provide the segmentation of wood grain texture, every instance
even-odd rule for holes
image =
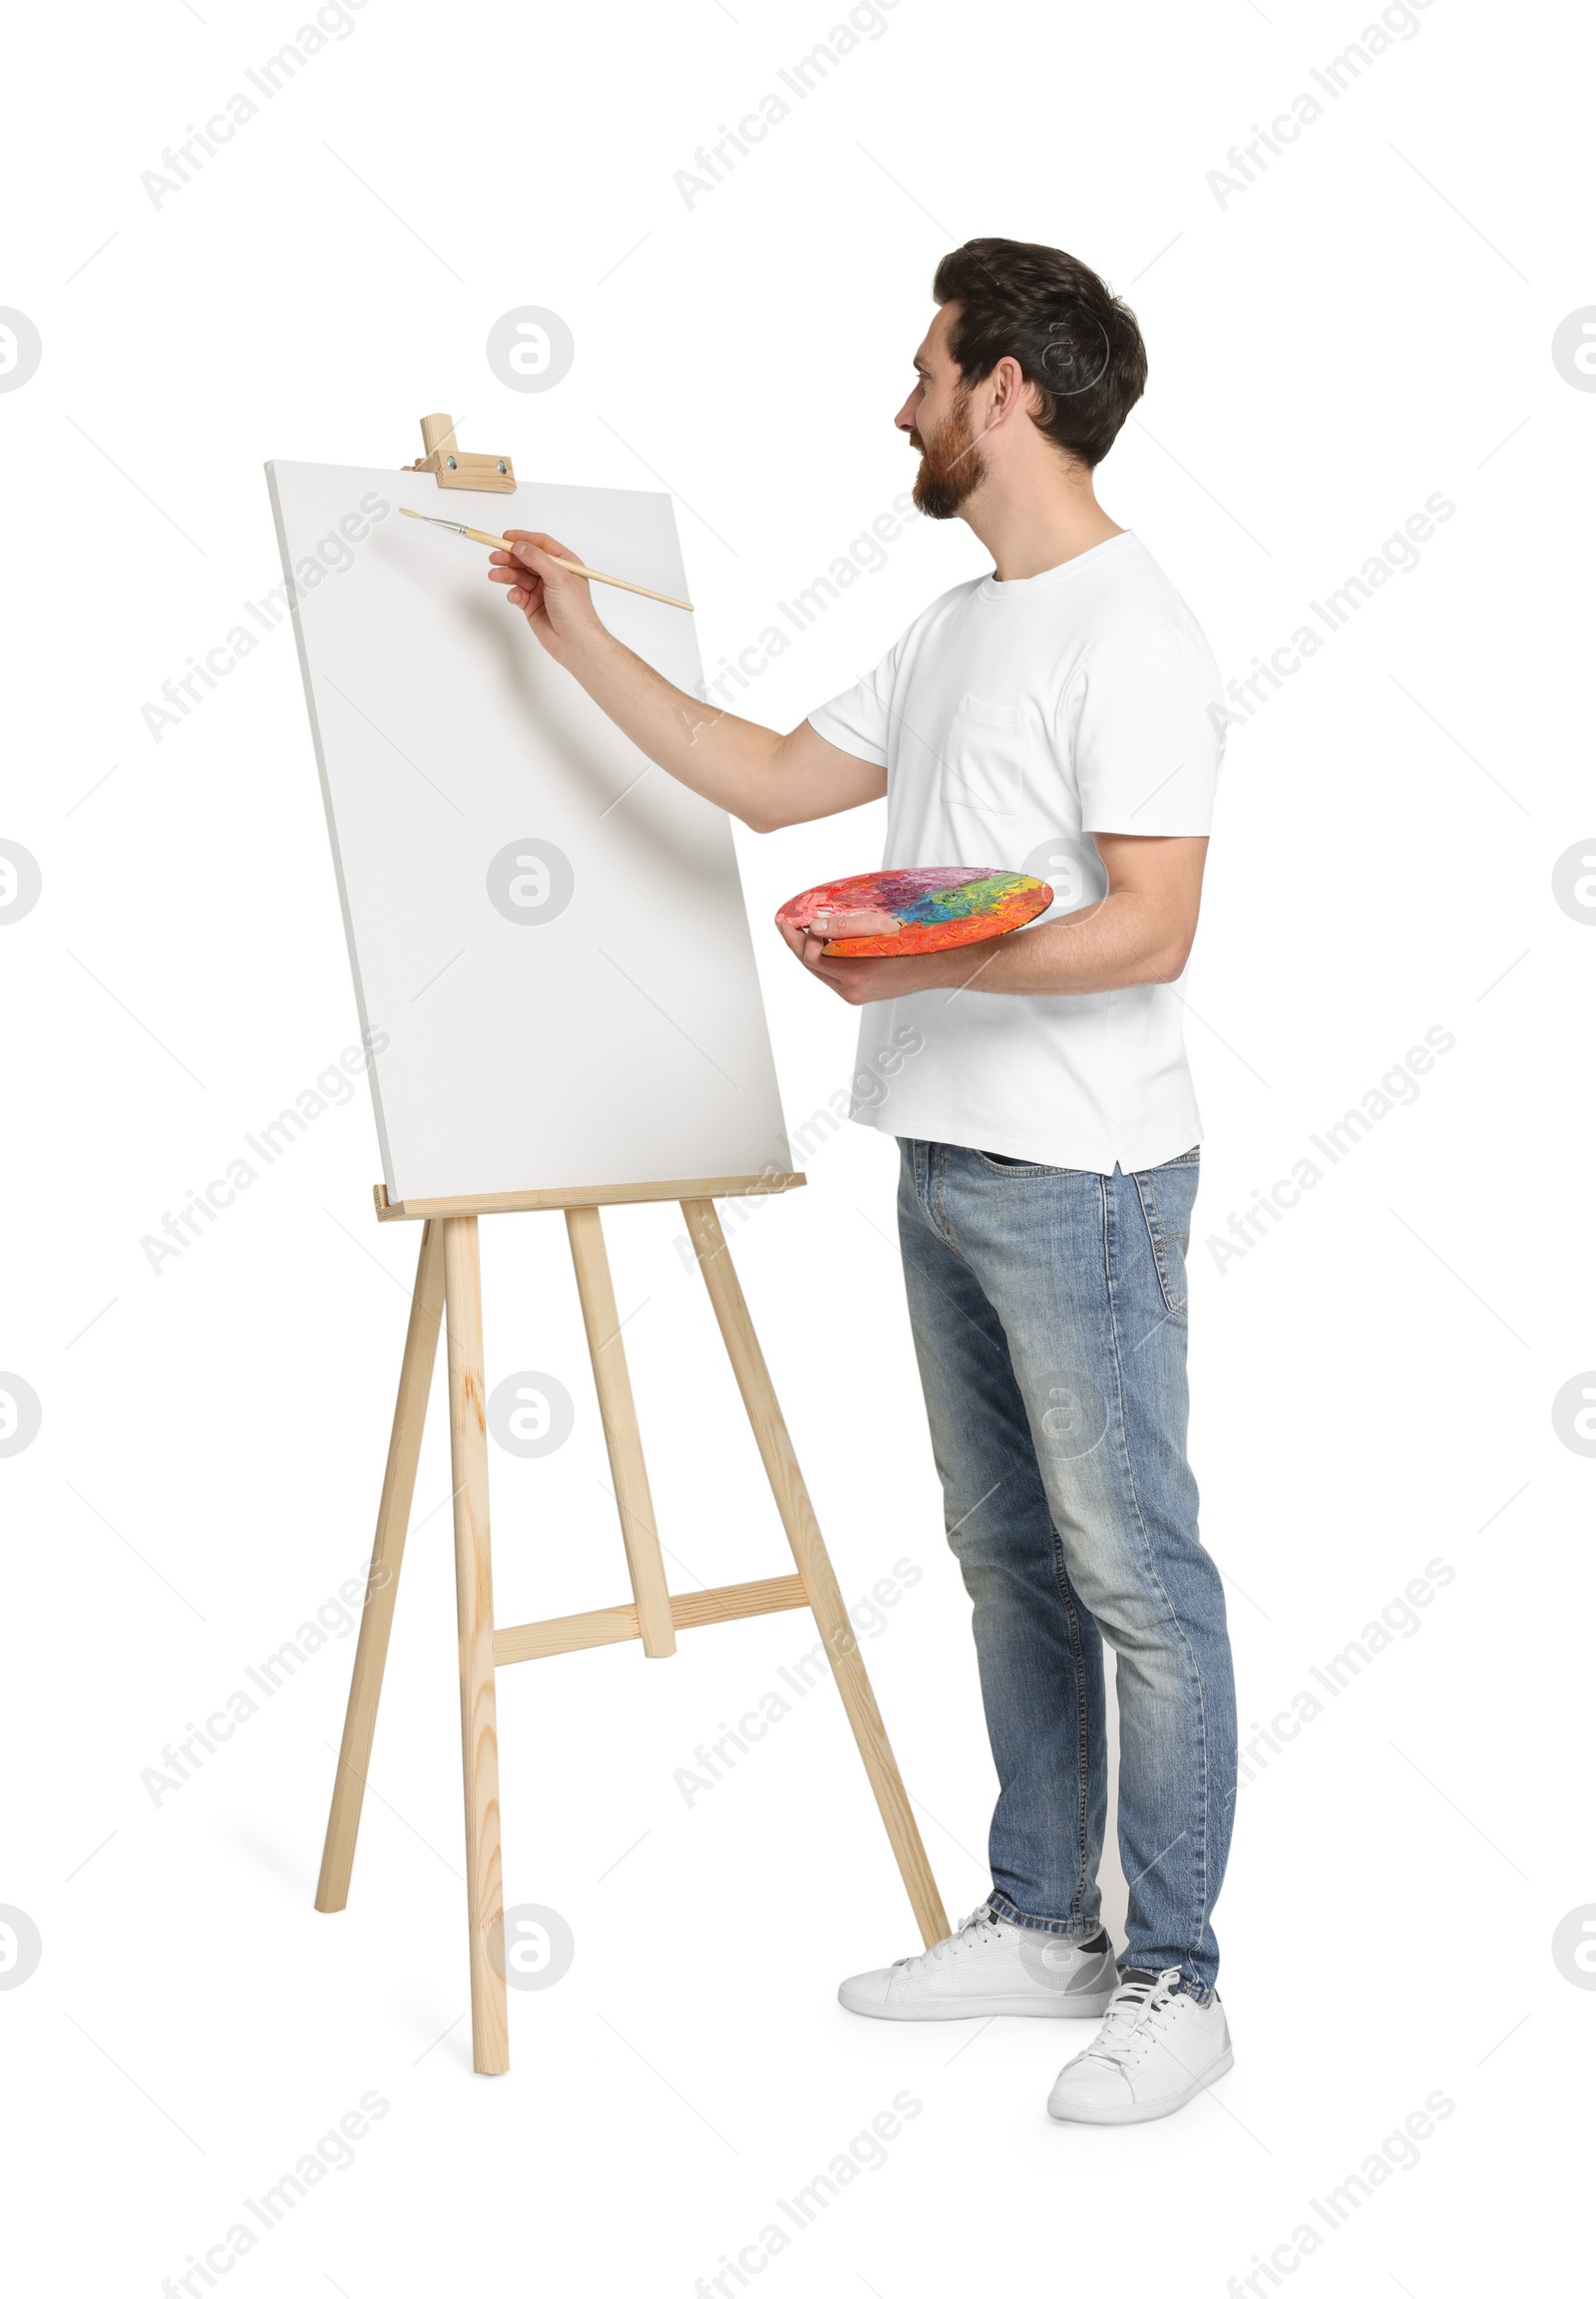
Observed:
[[[423,458],[409,469],[431,471],[441,488],[467,489],[472,492],[513,493],[517,485],[510,457],[460,451],[453,419],[445,413],[434,413],[420,418],[423,443]],[[449,469],[449,458],[454,458],[455,469]]]
[[[686,1193],[712,1198],[780,1193],[807,1185],[802,1173],[779,1173],[635,1184],[583,1185],[566,1188],[455,1198],[412,1199],[390,1203],[384,1183],[375,1184],[373,1192],[378,1221],[396,1221],[509,1212],[559,1210],[580,1206],[598,1206],[681,1200]]]
[[[495,1632],[494,1655],[496,1666],[635,1639],[641,1635],[634,1603],[501,1629]],[[674,1627],[682,1629],[805,1607],[809,1600],[802,1578],[795,1574],[671,1597],[670,1610]]]
[[[443,1223],[464,1785],[470,1968],[474,2068],[483,2075],[508,2073],[509,2060],[504,1941],[486,1418],[478,1227],[474,1218],[453,1218]]]
[[[787,1536],[923,1938],[929,1947],[949,1934],[946,1914],[821,1534],[714,1206],[706,1199],[687,1199],[681,1208]]]
[[[676,1647],[668,1592],[598,1206],[568,1207],[566,1220],[612,1476],[623,1541],[644,1651],[649,1657],[669,1657]]]
[[[319,1912],[338,1912],[346,1905],[428,1401],[444,1308],[443,1236],[440,1224],[428,1223],[423,1230],[368,1579],[368,1592],[358,1634],[350,1691],[315,1901]]]

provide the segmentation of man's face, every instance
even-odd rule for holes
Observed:
[[[916,384],[894,421],[923,457],[912,495],[918,509],[929,518],[953,518],[987,473],[973,432],[969,391],[963,387],[960,371],[947,345],[959,306],[952,304],[940,308],[915,358]]]

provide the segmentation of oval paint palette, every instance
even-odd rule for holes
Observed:
[[[877,933],[827,941],[827,956],[871,958],[920,954],[996,938],[1031,922],[1052,904],[1052,889],[1044,882],[1023,874],[967,866],[886,869],[820,885],[790,899],[776,914],[777,924],[807,929],[817,916],[878,913],[899,920],[897,934]]]

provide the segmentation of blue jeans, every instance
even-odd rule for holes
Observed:
[[[986,1722],[1000,1788],[990,1835],[993,1908],[1017,1925],[1084,1939],[1099,1927],[1097,1872],[1107,1811],[1103,1639],[1116,1654],[1120,1746],[1118,1833],[1130,1904],[1122,1968],[1180,1969],[1185,1987],[1206,2002],[1219,1968],[1211,1915],[1226,1865],[1236,1786],[1236,1712],[1221,1577],[1198,1537],[1196,1484],[1186,1458],[1186,1244],[1198,1179],[1198,1151],[1130,1176],[1024,1164],[962,1147],[903,1139],[899,1218],[909,1306],[951,1543],[971,1599]]]

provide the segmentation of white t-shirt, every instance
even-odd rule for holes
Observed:
[[[924,611],[872,673],[808,717],[826,741],[888,770],[888,822],[883,867],[966,865],[1032,873],[1054,886],[1053,920],[1100,897],[1106,882],[1089,833],[1198,837],[1209,833],[1222,741],[1220,674],[1197,622],[1138,539],[1126,532],[1030,578],[998,581],[993,575],[952,589]],[[883,1131],[1099,1173],[1140,1170],[1178,1155],[1199,1141],[1200,1123],[1183,1041],[1181,1000],[1175,987],[1158,984],[1080,995],[1043,996],[935,989],[864,1007],[851,1115]]]

